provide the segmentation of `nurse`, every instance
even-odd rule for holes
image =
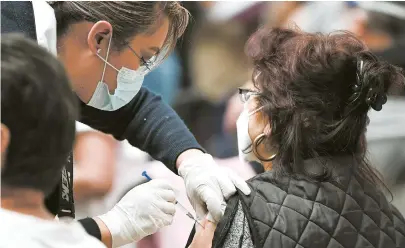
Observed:
[[[246,194],[250,194],[250,189],[242,179],[230,171],[219,168],[210,155],[206,154],[177,114],[159,98],[141,86],[144,76],[161,62],[173,49],[178,38],[183,34],[188,22],[188,12],[178,2],[137,2],[93,1],[79,2],[69,1],[53,2],[49,5],[41,0],[31,2],[1,2],[1,24],[2,32],[22,32],[59,57],[66,69],[74,91],[80,100],[81,116],[79,121],[121,140],[127,139],[132,145],[147,152],[183,178],[185,182],[187,193],[199,219],[208,214],[208,219],[218,223],[226,207],[225,200],[235,193],[237,187]],[[166,183],[156,183],[152,182],[133,188],[109,213],[96,217],[79,220],[88,233],[100,239],[109,247],[115,247],[136,241],[171,223],[175,211],[173,190]],[[70,156],[62,172],[60,185],[46,202],[49,209],[60,217],[65,216],[74,217],[72,178],[73,179],[72,158]]]

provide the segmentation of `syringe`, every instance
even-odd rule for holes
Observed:
[[[193,220],[202,227],[204,228],[204,226],[191,214],[193,213],[191,213],[180,203],[176,200],[175,204],[179,206],[186,215],[187,216],[191,219]],[[148,181],[152,180],[151,176],[150,178],[146,171],[143,171],[142,173],[142,177],[143,175]]]

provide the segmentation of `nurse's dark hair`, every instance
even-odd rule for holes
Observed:
[[[296,29],[277,29],[262,28],[252,35],[246,46],[246,52],[254,67],[252,78],[254,86],[261,92],[257,99],[259,106],[264,106],[262,112],[268,116],[271,129],[271,133],[264,141],[266,145],[278,148],[278,153],[273,163],[273,168],[276,173],[294,175],[298,173],[308,174],[302,165],[303,160],[321,157],[352,156],[358,161],[356,168],[359,174],[374,182],[381,182],[365,158],[366,149],[365,134],[369,120],[367,115],[370,108],[379,111],[386,100],[387,91],[392,84],[404,85],[405,81],[403,71],[399,68],[378,59],[367,49],[366,45],[352,34],[344,31],[335,32],[330,34],[306,33]],[[322,173],[312,177],[317,180],[327,180],[331,175],[330,171],[326,170]]]
[[[125,46],[133,36],[143,33],[153,33],[159,25],[163,17],[168,17],[169,21],[169,29],[167,38],[165,44],[170,49],[174,48],[177,40],[184,32],[187,26],[189,18],[189,12],[178,3],[180,2],[172,1],[96,1],[57,1],[53,2],[49,2],[54,9],[57,23],[57,32],[58,36],[63,36],[67,31],[71,25],[82,21],[95,22],[102,20],[108,21],[112,25],[114,34],[112,38],[112,46],[119,50]]]
[[[57,58],[49,53],[35,42],[19,34],[2,34],[1,39],[1,122],[10,130],[10,142],[6,152],[2,158],[2,168],[1,177],[2,197],[16,188],[27,188],[41,191],[46,195],[52,192],[60,179],[61,169],[66,162],[74,141],[75,133],[75,123],[78,113],[77,99],[71,89],[65,70]]]

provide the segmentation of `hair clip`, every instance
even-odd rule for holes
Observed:
[[[361,91],[363,87],[362,81],[361,79],[363,68],[363,60],[360,60],[360,64],[358,69],[356,72],[357,82],[352,87],[352,89],[354,92],[349,99],[350,103],[351,104],[355,102],[359,98]]]
[[[376,87],[371,87],[368,92],[366,99],[366,104],[373,108],[374,110],[379,111],[381,110],[383,105],[387,102],[387,97],[382,88]]]
[[[352,90],[355,92],[359,92],[361,88],[360,85],[356,84],[354,86],[353,84]]]
[[[362,86],[362,80],[363,66],[363,62],[364,64],[363,60],[360,60],[360,65],[359,65],[357,70],[356,72],[357,82],[358,83],[353,86],[353,90],[357,91],[361,91],[360,86]]]

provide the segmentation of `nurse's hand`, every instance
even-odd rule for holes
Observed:
[[[181,160],[178,169],[179,175],[184,178],[187,194],[191,203],[196,212],[197,218],[200,221],[204,219],[207,215],[208,220],[214,223],[218,223],[223,215],[226,207],[226,200],[234,194],[236,193],[236,188],[240,189],[245,195],[249,195],[251,191],[246,182],[232,171],[230,169],[218,166],[211,155],[200,152],[202,151],[191,150],[186,159],[179,157]]]
[[[108,228],[112,237],[112,247],[117,247],[137,241],[156,232],[161,228],[171,224],[176,210],[175,205],[175,194],[171,186],[165,180],[154,179],[154,180],[136,187],[130,191],[116,204],[114,208],[107,213],[98,217]]]

